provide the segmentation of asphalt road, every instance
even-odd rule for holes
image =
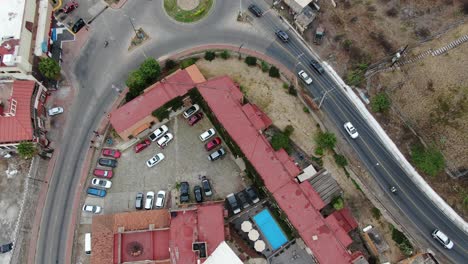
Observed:
[[[455,263],[464,263],[468,258],[468,240],[466,234],[451,223],[409,179],[348,99],[327,75],[318,75],[308,67],[308,62],[314,55],[288,30],[291,40],[287,45],[277,40],[273,32],[278,28],[288,29],[275,13],[269,10],[261,19],[254,19],[253,25],[240,24],[235,21],[239,7],[237,1],[222,1],[218,0],[208,17],[198,23],[190,25],[181,25],[170,20],[162,10],[162,1],[130,1],[120,10],[108,9],[92,22],[90,39],[77,60],[73,73],[77,81],[73,84],[77,91],[75,101],[71,107],[60,150],[43,213],[36,253],[36,263],[68,263],[72,260],[65,259],[67,242],[74,238],[67,236],[70,227],[72,205],[76,188],[85,188],[79,185],[79,179],[85,155],[89,148],[89,143],[101,117],[117,97],[117,92],[112,86],[122,87],[129,71],[137,67],[145,58],[150,56],[158,58],[179,52],[195,46],[207,44],[229,44],[258,51],[272,57],[294,71],[304,69],[313,77],[314,83],[307,88],[314,97],[320,97],[328,91],[322,110],[336,126],[374,177],[384,192],[388,193],[389,186],[396,186],[399,190],[396,195],[388,194],[411,226],[407,228],[415,238],[424,238],[430,248],[437,256],[442,254]],[[137,27],[142,27],[151,37],[150,41],[132,52],[127,51],[129,40],[133,34],[129,17]],[[436,227],[444,231],[455,242],[455,248],[449,251],[444,249],[431,238],[430,233]],[[360,133],[360,137],[356,140],[349,139],[342,128],[345,121],[351,121]],[[256,1],[265,11],[268,7],[263,1]],[[251,1],[243,1],[244,9]],[[109,46],[104,48],[105,40],[109,41]]]

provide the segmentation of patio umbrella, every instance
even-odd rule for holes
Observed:
[[[258,240],[259,236],[259,232],[257,230],[253,229],[249,231],[248,236],[250,240],[254,241]]]
[[[252,224],[251,222],[246,220],[247,221],[244,221],[241,225],[241,230],[245,232],[249,232],[252,228]]]
[[[262,240],[257,240],[254,245],[255,250],[259,252],[263,252],[261,251],[265,250],[265,242]]]

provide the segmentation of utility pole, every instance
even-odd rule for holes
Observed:
[[[239,47],[238,51],[239,57],[239,61],[241,59],[241,55],[240,51],[242,47],[244,44],[243,42]]]
[[[322,97],[318,107],[320,109],[323,102],[325,98],[328,93],[334,90],[335,89],[330,89],[332,90],[327,90]]]

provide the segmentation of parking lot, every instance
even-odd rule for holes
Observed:
[[[166,207],[176,208],[178,199],[177,183],[187,181],[190,185],[190,200],[194,203],[193,187],[201,183],[200,177],[205,176],[210,180],[213,191],[213,196],[205,200],[217,200],[224,199],[227,194],[239,191],[245,187],[239,175],[241,171],[235,162],[228,149],[224,146],[227,153],[222,159],[214,161],[208,160],[208,154],[215,150],[209,152],[205,150],[204,143],[198,138],[201,133],[213,127],[206,117],[192,127],[188,125],[187,120],[180,115],[170,121],[167,125],[174,138],[163,150],[154,142],[140,153],[135,153],[132,147],[122,152],[122,156],[118,160],[118,166],[113,169],[112,187],[109,189],[105,198],[87,196],[86,203],[99,205],[103,207],[103,213],[108,214],[135,210],[135,197],[137,192],[145,193],[149,191],[157,192],[164,189],[167,193]],[[146,161],[161,151],[166,158],[152,168],[147,168]],[[91,221],[90,216],[84,216],[81,222],[88,225]],[[87,180],[89,185],[92,177]]]

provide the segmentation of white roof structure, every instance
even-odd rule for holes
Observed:
[[[218,263],[227,264],[244,264],[224,240],[219,245],[215,250],[206,260],[203,264],[220,264]]]
[[[0,3],[1,8],[0,9],[0,44],[5,40],[12,39],[20,39],[23,17],[26,0],[1,0]]]
[[[299,13],[309,4],[313,1],[311,0],[284,0],[284,1],[294,12]]]

